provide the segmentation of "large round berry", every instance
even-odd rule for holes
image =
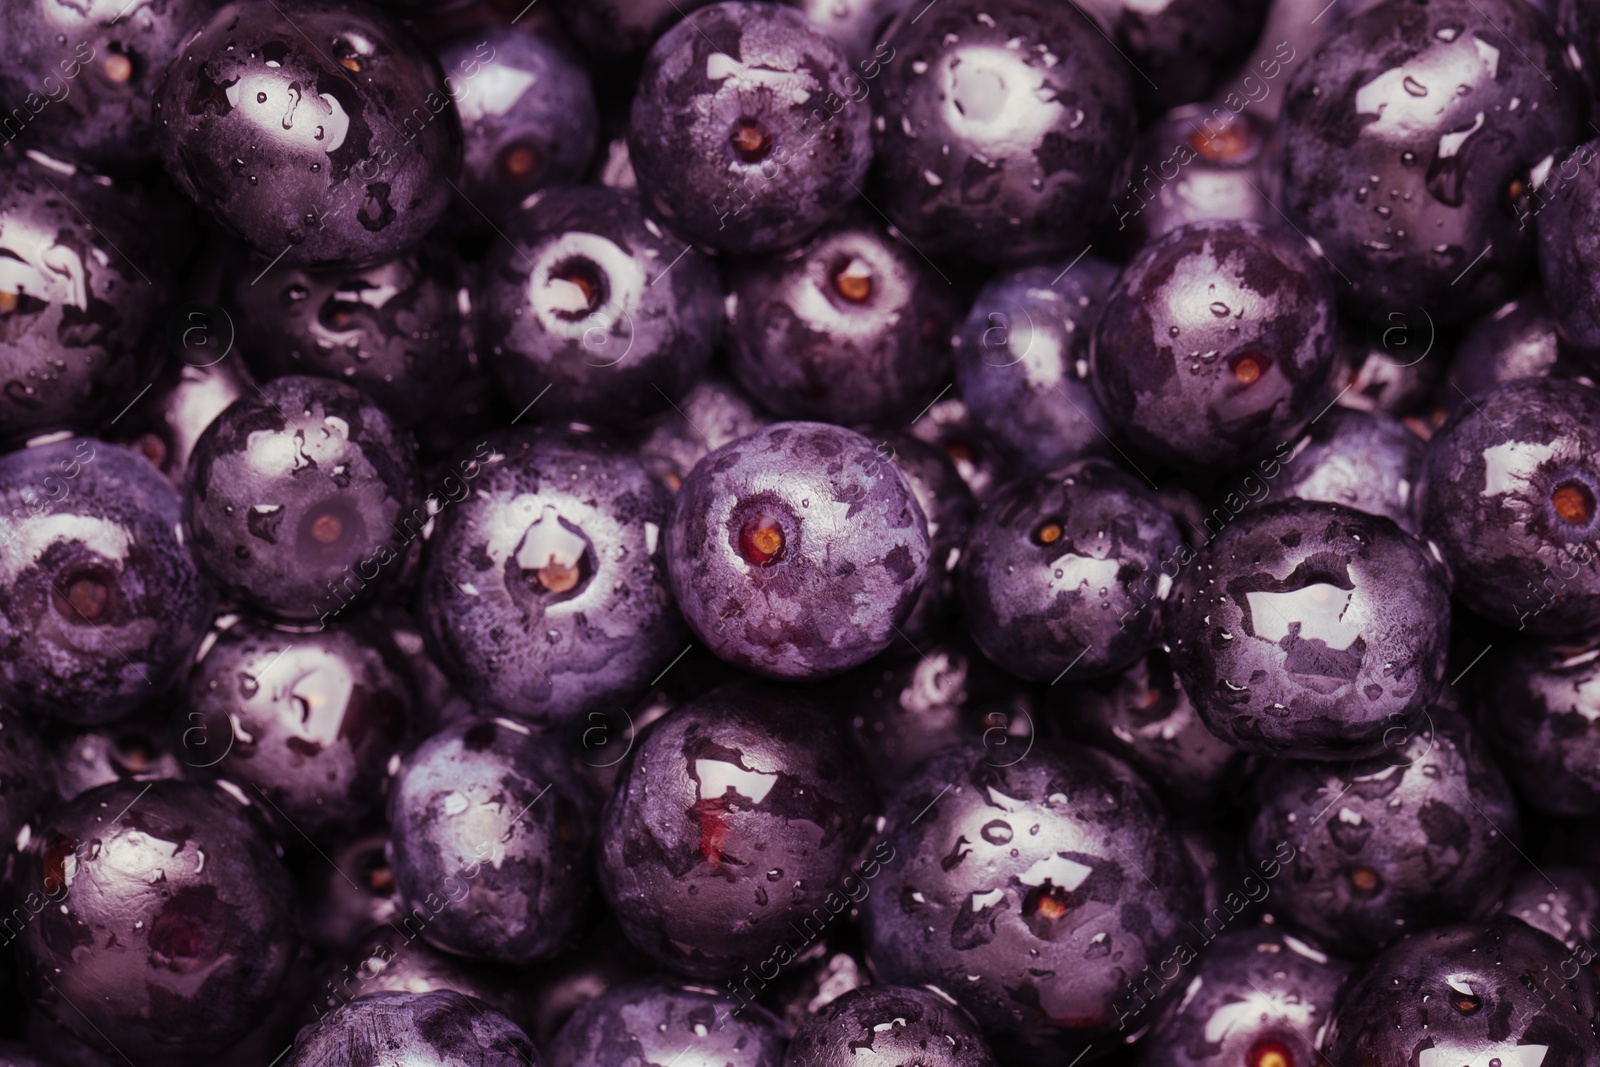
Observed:
[[[1334,294],[1326,269],[1300,237],[1247,222],[1194,223],[1171,233],[1141,251],[1118,278],[1092,337],[1091,380],[1105,416],[1139,447],[1171,466],[1190,469],[1236,466],[1299,433],[1327,403],[1337,341]]]
[[[1416,727],[1441,690],[1450,630],[1449,592],[1443,567],[1427,546],[1385,519],[1334,504],[1296,500],[1249,510],[1220,531],[1192,560],[1185,549],[1180,562],[1187,564],[1171,597],[1169,630],[1179,675],[1207,725],[1220,736],[1247,751],[1306,759],[1348,758],[1381,754],[1392,737]]]
[[[430,541],[420,603],[423,626],[444,667],[467,697],[521,717],[568,718],[587,708],[633,699],[683,648],[682,631],[672,607],[659,540],[668,521],[668,494],[640,463],[600,440],[538,429],[497,433],[478,449],[462,494],[446,507]]]
[[[1307,434],[1283,460],[1280,477],[1266,481],[1265,501],[1296,499],[1330,502],[1389,519],[1408,532],[1416,534],[1415,495],[1426,445],[1422,439],[1397,420],[1383,414],[1335,407],[1314,420]]]
[[[414,425],[441,403],[465,367],[457,265],[444,249],[428,244],[368,268],[307,269],[278,265],[263,273],[258,265],[242,264],[231,290],[232,321],[244,356],[262,381],[286,375],[310,375],[342,380],[364,391],[402,425]]]
[[[151,231],[133,221],[149,216],[149,204],[132,188],[93,181],[85,174],[9,154],[0,160],[0,441],[12,444],[35,434],[66,428],[93,431],[99,421],[122,411],[153,374],[149,339],[167,291],[166,271],[173,252],[153,241]]]
[[[436,62],[398,24],[358,0],[286,0],[265,4],[235,0],[220,8],[175,51],[155,95],[156,141],[164,166],[178,187],[215,219],[247,240],[266,260],[290,265],[379,262],[418,242],[441,216],[452,194],[450,180],[460,166],[459,123]]]
[[[183,47],[183,41],[214,5],[212,0],[157,0],[132,6],[112,3],[76,3],[71,0],[24,0],[8,7],[6,33],[0,40],[0,101],[6,101],[6,139],[19,138],[22,143],[100,167],[118,170],[137,168],[155,159],[150,103],[157,83],[171,57]]]
[[[292,882],[261,822],[232,796],[216,787],[171,781],[131,782],[108,784],[83,794],[47,815],[20,855],[15,885],[31,915],[19,938],[27,979],[38,1002],[57,1023],[88,1044],[144,1062],[194,1064],[206,1062],[255,1026],[275,1000],[294,953]]]
[[[171,484],[140,456],[101,441],[76,437],[0,456],[0,696],[30,714],[49,714],[77,723],[108,723],[160,697],[176,678],[210,618],[214,596],[197,569],[182,536],[179,500]]]
[[[893,240],[882,227],[860,220],[829,228],[800,249],[742,265],[733,275],[732,369],[752,397],[781,416],[853,424],[907,421],[933,400],[949,372],[950,334],[961,313],[953,287],[913,250]]]
[[[871,156],[867,89],[835,42],[794,9],[773,3],[730,0],[692,12],[657,41],[646,61],[633,102],[627,145],[639,187],[653,214],[690,241],[731,252],[767,252],[794,245],[822,226],[860,193]]]
[[[1270,929],[1225,929],[1208,915],[1201,936],[1210,943],[1187,983],[1186,994],[1176,1010],[1162,1017],[1154,1030],[1141,1043],[1140,1067],[1316,1067],[1323,1062],[1316,1040],[1330,1022],[1339,988],[1354,968],[1350,963],[1329,956],[1286,934]],[[1273,879],[1252,876],[1241,884],[1245,894],[1269,893]],[[1154,1021],[1149,1015],[1136,1021]]]
[[[1478,723],[1497,748],[1503,766],[1532,809],[1558,816],[1592,816],[1600,813],[1600,647],[1562,647],[1524,640],[1490,650],[1481,666],[1483,674],[1476,682]]]
[[[1512,793],[1483,740],[1460,716],[1440,705],[1421,729],[1391,734],[1388,754],[1347,763],[1281,761],[1270,766],[1256,785],[1257,810],[1248,834],[1247,851],[1258,862],[1274,856],[1292,869],[1275,887],[1271,907],[1279,917],[1327,948],[1361,959],[1409,931],[1446,921],[1484,916],[1503,893],[1519,855],[1520,823]]]
[[[1510,295],[1532,262],[1533,240],[1530,200],[1554,156],[1576,140],[1584,109],[1582,84],[1564,60],[1563,45],[1549,21],[1523,0],[1393,0],[1346,19],[1305,63],[1288,86],[1283,135],[1285,170],[1284,210],[1294,226],[1320,244],[1355,303],[1384,312],[1422,305],[1438,320],[1459,319]]]
[[[1324,1045],[1333,1064],[1416,1064],[1420,1067],[1501,1062],[1506,1067],[1576,1067],[1600,1058],[1600,1041],[1596,1037],[1596,1003],[1600,988],[1589,968],[1578,966],[1561,942],[1515,919],[1503,916],[1487,923],[1461,923],[1414,934],[1374,959],[1346,988]]]
[[[187,525],[195,555],[210,578],[226,595],[284,619],[329,621],[390,569],[390,577],[427,516],[417,503],[419,481],[413,444],[373,402],[351,386],[325,379],[296,376],[274,380],[230,406],[206,430],[193,450],[187,477]]]
[[[783,1058],[785,1067],[896,1067],[909,1062],[925,1067],[996,1067],[996,1061],[971,1017],[941,990],[890,985],[873,985],[853,990],[825,1005],[799,1027]]]
[[[1089,747],[1036,743],[1025,758],[955,749],[929,761],[892,799],[876,855],[882,865],[862,906],[866,938],[874,970],[889,982],[908,985],[934,984],[957,998],[973,1014],[1003,1060],[1069,1063],[1086,1048],[1116,1040],[1119,1004],[1128,998],[1126,977],[1163,964],[1191,932],[1183,920],[1196,892],[1191,869],[1156,797],[1145,782],[1120,761]]]
[[[1138,479],[1101,460],[1089,460],[1067,467],[1046,480],[1018,482],[994,495],[982,508],[962,557],[961,592],[969,633],[988,656],[1005,669],[1030,680],[1055,681],[1069,673],[1079,679],[1106,675],[1124,668],[1153,647],[1161,635],[1162,605],[1171,587],[1170,566],[1184,546],[1171,516]]]
[[[631,1067],[635,1065],[668,1064],[688,1054],[725,1067],[782,1067],[785,1037],[781,1023],[766,1009],[732,998],[727,993],[666,978],[648,978],[616,985],[578,1007],[545,1049],[549,1067]]]
[[[300,1032],[284,1067],[370,1067],[374,1064],[436,1064],[442,1067],[541,1067],[542,1059],[525,1033],[502,1013],[454,990],[438,990],[425,993],[381,992],[357,998]]]
[[[838,673],[863,662],[888,646],[914,606],[929,571],[930,542],[926,520],[895,460],[857,433],[824,423],[778,423],[711,453],[697,465],[677,495],[666,542],[673,596],[689,625],[717,656],[757,673],[784,678],[809,678]]]
[[[872,889],[867,865],[851,870],[875,810],[871,786],[852,743],[810,699],[798,693],[748,683],[722,688],[666,714],[635,745],[603,816],[600,880],[607,900],[633,945],[670,968],[700,978],[730,978],[746,966],[759,973],[788,964],[802,945],[844,919],[843,914]]]
[[[686,393],[706,368],[722,324],[721,291],[708,259],[668,237],[643,213],[636,197],[609,189],[588,187],[550,190],[504,222],[507,238],[492,245],[477,297],[477,330],[480,349],[515,409],[530,412],[533,419],[575,419],[592,424],[625,425],[665,410]]]
[[[511,719],[465,719],[437,733],[407,756],[395,775],[389,800],[390,851],[403,917],[397,921],[447,951],[519,965],[551,956],[575,939],[591,894],[593,844],[599,804],[555,740]]]
[[[480,222],[484,215],[498,225],[531,193],[546,187],[580,182],[595,151],[598,128],[597,107],[588,72],[547,37],[518,27],[490,25],[464,31],[438,46],[437,53],[462,128],[465,157],[460,190],[468,205],[461,217]]]
[[[406,738],[414,699],[399,658],[358,617],[308,633],[294,633],[244,619],[221,631],[203,652],[186,686],[186,712],[175,730],[182,760],[192,767],[206,767],[263,795],[263,813],[291,839],[299,832],[319,840],[340,829],[353,829],[382,807],[382,788],[388,764]]]
[[[1456,348],[1439,403],[1452,413],[1467,405],[1468,400],[1517,378],[1562,374],[1573,369],[1574,359],[1561,342],[1555,317],[1543,289],[1533,289],[1504,304],[1468,327]]]
[[[1084,12],[1046,0],[1018,0],[1000,5],[981,0],[947,0],[936,5],[908,4],[887,31],[883,42],[894,51],[883,61],[874,127],[883,210],[912,243],[926,253],[960,252],[991,263],[1081,254],[1096,222],[1109,214],[1108,190],[1133,145],[1135,118],[1128,65]]]
[[[1580,381],[1549,378],[1509,382],[1465,407],[1432,438],[1425,459],[1421,502],[1424,533],[1438,546],[1453,571],[1456,597],[1473,611],[1503,625],[1545,636],[1575,636],[1594,631],[1600,622],[1600,482],[1600,391]]]
[[[1014,471],[1040,475],[1088,454],[1110,451],[1109,424],[1101,412],[1088,379],[1090,334],[1118,271],[1110,264],[1091,257],[1060,270],[1053,266],[1026,267],[997,275],[981,289],[954,341],[955,385],[970,416]]]

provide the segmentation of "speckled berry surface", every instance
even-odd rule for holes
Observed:
[[[209,769],[264,796],[263,814],[285,834],[303,833],[318,839],[353,827],[382,808],[387,762],[398,755],[411,725],[414,698],[399,656],[362,620],[354,619],[309,633],[290,633],[244,618],[221,631],[204,650],[186,684],[187,711],[175,733],[175,748],[186,766]]]
[[[556,742],[510,719],[467,719],[444,728],[409,754],[396,772],[390,788],[391,861],[405,919],[431,943],[452,952],[519,966],[552,956],[575,938],[593,889],[593,846],[599,803]]]
[[[1381,754],[1395,731],[1416,730],[1441,690],[1450,631],[1449,589],[1443,566],[1427,546],[1382,517],[1323,502],[1289,501],[1249,510],[1219,532],[1180,573],[1167,611],[1179,678],[1209,727],[1232,744],[1258,753],[1307,759],[1337,759]]]
[[[932,983],[951,993],[974,1015],[1001,1059],[1044,1058],[1069,1062],[1087,1047],[1114,1042],[1126,977],[1162,963],[1189,932],[1183,920],[1196,889],[1193,874],[1155,794],[1125,763],[1086,746],[1039,742],[1025,758],[954,750],[932,760],[890,800],[880,846],[893,851],[863,904],[864,931],[873,966],[886,981],[910,985]]]
[[[1420,729],[1390,735],[1391,748],[1383,755],[1348,763],[1282,762],[1270,765],[1256,785],[1256,810],[1247,838],[1247,852],[1254,861],[1276,855],[1286,843],[1292,857],[1289,874],[1275,883],[1271,911],[1327,949],[1363,959],[1411,930],[1486,914],[1507,886],[1519,855],[1520,821],[1516,802],[1485,741],[1459,715],[1439,705]]]
[[[180,502],[170,483],[146,460],[118,446],[88,438],[71,438],[0,456],[0,696],[31,717],[48,715],[84,724],[111,722],[154,700],[175,681],[209,620],[215,597],[191,558],[180,520]]]
[[[882,38],[893,54],[883,62],[873,129],[882,210],[925,253],[957,252],[987,262],[1015,262],[1080,253],[1096,221],[1111,214],[1106,192],[1134,142],[1135,120],[1130,69],[1100,30],[1084,13],[1041,0],[1017,0],[1002,7],[979,0],[950,0],[930,7],[908,4]]]
[[[480,350],[514,408],[540,420],[576,419],[592,424],[625,425],[669,409],[704,373],[722,324],[721,294],[710,261],[667,235],[631,195],[600,187],[547,190],[503,222],[507,239],[492,246],[478,286],[476,320]]]
[[[830,227],[796,250],[743,264],[731,274],[734,313],[730,325],[732,369],[751,397],[784,418],[825,420],[846,425],[907,422],[933,400],[950,371],[951,332],[962,313],[952,285],[914,250],[893,239],[881,224],[863,217]]]
[[[1300,237],[1253,222],[1190,223],[1145,247],[1122,272],[1106,301],[1091,343],[1091,381],[1107,419],[1141,449],[1171,466],[1186,469],[1239,465],[1300,432],[1332,398],[1325,395],[1333,371],[1336,340],[1335,293],[1326,265]]]
[[[452,990],[437,990],[424,993],[380,992],[355,1000],[300,1032],[284,1067],[368,1067],[376,1063],[471,1064],[475,1067],[541,1067],[542,1059],[525,1033],[502,1013]]]
[[[910,614],[930,569],[927,520],[892,456],[849,429],[822,423],[776,423],[714,452],[698,464],[677,495],[666,543],[673,594],[689,626],[716,655],[756,674],[793,679],[821,677],[861,664],[897,639],[895,630]]]
[[[937,990],[891,985],[872,985],[846,993],[815,1012],[796,1032],[783,1058],[785,1067],[892,1067],[911,1062],[930,1067],[995,1067],[997,1062],[971,1017],[949,995]]]
[[[634,748],[603,815],[600,880],[607,901],[633,945],[677,972],[705,979],[731,979],[745,967],[781,966],[867,894],[882,891],[872,878],[886,860],[881,856],[857,857],[877,809],[869,780],[850,739],[805,694],[744,682],[706,695],[662,717]]]
[[[50,812],[19,857],[18,884],[29,886],[44,904],[22,930],[19,944],[30,991],[50,1017],[73,1035],[112,1056],[116,1049],[147,1062],[197,1064],[245,1035],[277,996],[295,949],[290,922],[293,887],[265,827],[238,800],[215,787],[181,782],[120,782],[99,787]]]
[[[1530,173],[1577,140],[1584,110],[1582,84],[1567,62],[1562,41],[1533,5],[1519,0],[1400,0],[1371,7],[1338,25],[1318,52],[1308,57],[1288,85],[1282,137],[1285,170],[1284,211],[1295,226],[1316,241],[1348,283],[1345,298],[1369,309],[1388,311],[1422,305],[1441,321],[1462,317],[1511,295],[1533,259],[1533,229],[1524,218],[1540,212]]]
[[[1453,571],[1455,597],[1475,612],[1506,627],[1548,637],[1579,636],[1600,627],[1600,554],[1594,546],[1600,527],[1600,393],[1586,383],[1547,379],[1511,382],[1476,399],[1436,433],[1425,456],[1421,504],[1423,531],[1439,548]]]
[[[666,1067],[689,1049],[727,1067],[782,1067],[786,1034],[777,1018],[763,1008],[736,1000],[728,991],[662,977],[627,982],[614,986],[576,1009],[545,1050],[548,1067]]]
[[[1414,1060],[1422,1067],[1448,1063],[1544,1064],[1553,1067],[1591,1063],[1600,1053],[1595,1031],[1597,984],[1588,968],[1575,967],[1562,943],[1514,919],[1500,917],[1490,922],[1447,925],[1413,935],[1382,954],[1351,981],[1325,1041],[1331,1063],[1399,1063]]]
[[[1478,724],[1497,747],[1508,776],[1517,785],[1530,809],[1551,815],[1577,817],[1600,814],[1600,686],[1600,647],[1570,647],[1531,641],[1510,642],[1487,652],[1487,670],[1473,689]]]
[[[630,157],[643,198],[660,221],[692,242],[736,253],[770,252],[797,244],[844,209],[863,186],[872,151],[864,85],[837,44],[797,10],[775,4],[730,0],[693,11],[659,38],[646,59],[632,107],[628,136]]]
[[[968,632],[989,657],[1006,670],[1031,681],[1093,678],[1121,670],[1153,647],[1161,637],[1162,607],[1172,583],[1162,566],[1182,550],[1182,539],[1171,516],[1137,478],[1104,461],[1090,460],[1070,465],[1047,478],[1015,482],[984,503],[962,556],[960,586]]]
[[[461,159],[460,126],[436,62],[398,23],[358,0],[288,0],[275,6],[236,0],[217,9],[172,55],[155,93],[155,135],[162,163],[175,184],[220,223],[246,240],[266,259],[289,265],[377,262],[391,257],[421,239],[444,212]]]
[[[1417,534],[1416,494],[1426,442],[1396,419],[1382,414],[1335,407],[1315,419],[1305,437],[1285,456],[1279,477],[1267,481],[1264,500],[1272,502],[1293,499],[1329,502],[1390,519],[1408,533]]]
[[[216,588],[226,596],[285,619],[328,621],[393,570],[423,521],[414,444],[370,398],[347,384],[319,378],[292,376],[273,380],[235,402],[212,422],[194,446],[187,475],[186,526],[195,557]]]
[[[594,437],[571,436],[556,431],[515,429],[494,434],[473,456],[475,473],[461,499],[447,508],[429,544],[420,596],[424,630],[444,669],[468,697],[520,717],[561,719],[626,698],[655,677],[687,643],[668,594],[661,540],[670,508],[667,492],[640,462]]]

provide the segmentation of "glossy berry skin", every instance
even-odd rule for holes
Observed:
[[[609,189],[588,187],[550,190],[503,224],[508,239],[492,245],[475,302],[479,348],[514,409],[544,420],[576,420],[592,424],[626,425],[668,409],[705,371],[722,323],[721,290],[707,258],[686,249],[645,216],[636,197]]]
[[[464,719],[435,734],[407,756],[392,781],[388,814],[391,827],[390,857],[404,917],[397,921],[447,951],[521,966],[553,955],[575,938],[593,888],[592,858],[599,803],[551,739],[512,719]]]
[[[447,990],[477,1000],[522,1026],[526,1026],[518,1014],[519,999],[508,978],[517,972],[436,949],[396,922],[393,926],[386,923],[368,930],[355,948],[328,962],[312,1008],[321,1019],[357,998],[379,993],[421,994]]]
[[[911,489],[892,457],[852,431],[819,422],[777,423],[712,453],[696,466],[676,496],[666,547],[673,596],[690,627],[715,655],[755,674],[792,679],[825,677],[858,665],[889,646],[914,606],[929,573],[931,546],[927,523]]]
[[[1154,1030],[1140,1044],[1140,1067],[1262,1067],[1271,1062],[1286,1067],[1316,1067],[1324,1062],[1314,1040],[1329,1025],[1340,987],[1355,968],[1351,963],[1325,954],[1273,928],[1219,930],[1207,922],[1203,936],[1211,942],[1188,981],[1182,1003],[1162,1017]],[[1250,885],[1272,885],[1257,877]]]
[[[1179,556],[1183,541],[1171,516],[1137,479],[1104,461],[1090,460],[1069,466],[1047,479],[1014,483],[985,502],[963,554],[960,586],[968,632],[988,657],[1010,672],[1032,681],[1093,678],[1120,671],[1153,647],[1160,638],[1161,606],[1172,583],[1162,564]]]
[[[170,483],[143,459],[117,446],[87,438],[72,438],[0,456],[0,697],[28,715],[50,715],[85,725],[115,721],[154,699],[175,680],[210,618],[214,599],[181,538],[179,501]]]
[[[1572,369],[1573,360],[1561,342],[1554,316],[1543,289],[1530,289],[1479,320],[1467,329],[1456,349],[1441,398],[1442,405],[1452,413],[1467,405],[1467,400],[1517,378],[1563,375]]]
[[[46,805],[53,805],[57,799],[57,780],[50,749],[26,719],[9,708],[0,706],[0,841],[15,842],[19,831]]]
[[[1335,407],[1318,417],[1282,463],[1281,476],[1266,483],[1265,501],[1274,502],[1292,499],[1336,503],[1359,511],[1388,518],[1408,533],[1416,534],[1415,497],[1426,443],[1399,421],[1387,415]]]
[[[464,148],[461,192],[471,206],[461,216],[481,224],[480,211],[495,223],[510,216],[521,201],[538,189],[580,182],[595,151],[599,124],[596,102],[588,71],[544,36],[515,27],[489,25],[466,31],[438,46],[438,57],[461,124]]]
[[[877,201],[892,222],[924,253],[958,252],[988,262],[1016,262],[1049,257],[1072,257],[1083,251],[1094,223],[1108,214],[1106,194],[1133,144],[1135,117],[1128,65],[1082,12],[1040,0],[1009,3],[1002,8],[976,0],[947,1],[924,11],[915,3],[904,8],[883,39],[893,50],[892,62],[885,60],[874,128],[878,176],[885,196]]]
[[[732,370],[750,396],[782,417],[848,424],[908,422],[935,397],[950,371],[950,332],[962,315],[953,287],[915,251],[893,239],[883,227],[862,219],[829,227],[799,249],[741,265],[731,273],[734,312],[730,326]]]
[[[1505,769],[1530,808],[1548,815],[1586,817],[1600,813],[1600,688],[1600,647],[1572,648],[1522,640],[1495,648],[1486,658],[1489,669],[1477,682],[1477,722],[1495,745]]]
[[[546,1048],[547,1067],[628,1067],[635,1064],[668,1064],[687,1047],[725,1067],[783,1067],[785,1035],[780,1021],[765,1009],[737,1001],[725,992],[666,978],[647,978],[619,984],[578,1007]]]
[[[955,749],[931,760],[892,798],[878,848],[887,851],[882,870],[862,904],[865,939],[875,971],[887,982],[908,985],[932,984],[952,994],[972,1013],[1003,1062],[1069,1061],[1085,1047],[1115,1039],[1125,977],[1161,964],[1188,933],[1184,920],[1196,894],[1192,872],[1153,792],[1125,763],[1086,746],[1038,742],[1025,758]]]
[[[1511,295],[1532,260],[1533,231],[1519,221],[1531,171],[1576,142],[1584,107],[1581,83],[1564,61],[1562,44],[1549,22],[1524,0],[1399,1],[1373,7],[1344,21],[1289,83],[1284,126],[1285,212],[1295,226],[1317,241],[1349,286],[1348,299],[1371,310],[1424,306],[1440,321],[1462,317]]]
[[[909,616],[901,627],[907,642],[915,646],[945,634],[958,601],[957,579],[960,557],[977,514],[977,503],[950,458],[941,450],[907,434],[893,434],[880,439],[878,447],[887,446],[927,520],[930,548],[928,577]]]
[[[1441,691],[1450,631],[1449,592],[1444,569],[1424,544],[1381,517],[1322,502],[1290,501],[1251,509],[1221,530],[1181,573],[1169,605],[1168,627],[1179,677],[1210,729],[1247,752],[1312,760],[1378,756],[1398,734],[1417,728]]]
[[[182,360],[170,362],[155,387],[126,417],[107,427],[108,438],[141,453],[181,490],[189,459],[200,436],[222,411],[255,387],[252,376],[236,353],[223,354],[216,335],[207,333],[203,311],[201,319],[180,318],[181,328],[196,344],[192,351],[185,348]]]
[[[290,266],[372,263],[386,260],[418,242],[441,216],[452,194],[449,182],[460,168],[460,129],[436,63],[398,24],[357,0],[316,3],[298,0],[274,7],[237,0],[223,6],[174,53],[155,95],[156,142],[164,167],[178,187],[223,226],[238,234],[266,259]]]
[[[45,816],[20,858],[16,883],[34,914],[19,938],[26,977],[38,1002],[56,1022],[86,1043],[105,1048],[110,1043],[136,1061],[195,1065],[245,1035],[274,1003],[294,952],[292,883],[262,823],[235,798],[213,786],[170,781],[130,782],[108,784],[83,794]]]
[[[1600,1052],[1594,1029],[1599,988],[1589,969],[1575,966],[1561,942],[1514,919],[1503,917],[1484,923],[1460,923],[1416,933],[1384,952],[1354,977],[1345,992],[1325,1042],[1330,1063],[1405,1063],[1415,1058],[1420,1067],[1438,1067],[1442,1064],[1527,1064],[1535,1061],[1553,1067],[1591,1063]]]
[[[798,11],[772,3],[729,0],[691,13],[659,39],[646,59],[632,107],[627,143],[638,186],[652,214],[688,241],[733,253],[766,253],[795,245],[829,221],[858,195],[872,155],[866,88],[837,44]]]
[[[640,427],[641,438],[638,444],[640,458],[672,493],[676,493],[684,479],[699,461],[712,451],[755,432],[773,420],[752,402],[737,384],[715,376],[700,379],[676,404],[676,409],[664,412]]]
[[[12,446],[33,435],[66,428],[94,430],[100,420],[115,415],[154,373],[148,342],[168,289],[164,270],[171,252],[156,247],[149,232],[133,221],[149,213],[148,204],[131,187],[101,185],[82,173],[64,174],[29,157],[0,158],[0,439]]]
[[[147,713],[107,725],[58,734],[53,737],[56,790],[62,799],[70,800],[94,787],[123,780],[147,781],[191,777],[191,767],[179,758],[180,747],[170,740],[173,724],[163,720],[162,712],[174,719],[182,718],[182,707],[169,708],[164,703]]]
[[[1453,572],[1456,598],[1475,612],[1506,627],[1550,637],[1578,636],[1593,630],[1600,619],[1600,555],[1595,549],[1600,523],[1600,393],[1586,383],[1550,378],[1510,382],[1480,397],[1434,433],[1425,458],[1421,502],[1423,531],[1439,548]]]
[[[465,1065],[476,1067],[541,1067],[542,1059],[524,1032],[504,1014],[450,989],[424,993],[380,992],[358,998],[299,1033],[284,1067],[367,1067],[382,1063]]]
[[[177,739],[181,757],[189,766],[206,767],[264,797],[263,813],[290,838],[298,832],[321,841],[340,829],[350,828],[381,809],[387,763],[400,751],[413,715],[413,697],[401,662],[357,618],[315,632],[296,634],[244,619],[225,629],[205,649],[187,683],[185,696],[189,712]]]
[[[1275,187],[1277,156],[1269,148],[1274,127],[1255,111],[1232,112],[1225,102],[1213,101],[1174,109],[1143,132],[1135,152],[1128,181],[1113,193],[1114,228],[1119,242],[1131,251],[1192,221],[1243,220],[1272,225],[1280,220],[1263,195]]]
[[[336,618],[346,605],[392,567],[426,516],[417,505],[419,476],[412,442],[374,402],[349,385],[320,378],[293,376],[274,380],[228,407],[196,442],[187,474],[186,522],[191,546],[202,569],[223,594],[278,617],[303,621]]]
[[[20,136],[18,143],[108,170],[133,170],[153,160],[151,95],[170,57],[181,49],[185,37],[216,6],[209,0],[159,0],[128,11],[109,5],[80,5],[63,0],[26,0],[7,9],[7,33],[0,47],[0,100],[7,101],[7,139]],[[26,121],[19,130],[15,108]]]
[[[889,985],[875,985],[856,989],[830,1002],[798,1028],[783,1058],[785,1067],[894,1067],[910,1062],[930,1067],[996,1067],[996,1061],[971,1017],[944,993],[925,988]]]
[[[1088,257],[1062,270],[1054,266],[1024,267],[995,276],[981,289],[954,341],[955,388],[968,413],[1011,470],[1040,475],[1089,454],[1110,452],[1107,423],[1088,380],[1090,335],[1117,274],[1115,265]]]
[[[1247,838],[1248,856],[1257,861],[1292,848],[1291,875],[1276,882],[1270,907],[1281,919],[1328,950],[1363,959],[1412,929],[1486,915],[1506,888],[1519,855],[1520,826],[1516,802],[1486,743],[1458,714],[1437,705],[1421,729],[1393,733],[1386,754],[1339,765],[1318,761],[1278,762],[1269,766],[1256,785],[1256,810]]]
[[[1569,949],[1585,949],[1600,928],[1600,889],[1591,870],[1573,866],[1544,865],[1540,868],[1524,870],[1515,877],[1500,904],[1499,912],[1519,919],[1562,942]]]
[[[716,690],[666,714],[635,744],[603,816],[599,873],[604,896],[634,946],[676,972],[704,979],[723,979],[782,965],[827,926],[844,923],[843,914],[868,891],[870,877],[858,854],[877,808],[868,777],[851,742],[810,698],[799,692],[742,683]]]
[[[955,465],[959,475],[980,502],[986,499],[1003,481],[1006,463],[987,439],[977,420],[960,398],[948,396],[931,405],[909,428],[912,435],[943,450]]]
[[[685,639],[672,608],[658,536],[667,526],[670,505],[665,491],[636,460],[600,440],[535,429],[512,430],[493,435],[475,455],[478,471],[460,502],[449,505],[430,541],[420,600],[421,621],[441,666],[467,698],[524,718],[570,719],[589,706],[631,700],[682,649]]]
[[[337,379],[361,389],[403,426],[416,424],[439,404],[465,368],[457,265],[443,248],[427,244],[369,268],[317,269],[277,266],[262,274],[259,265],[243,265],[231,288],[231,317],[244,356],[261,382],[288,375],[307,375]]]
[[[1075,686],[1064,686],[1055,716],[1065,730],[1127,762],[1146,778],[1174,811],[1189,813],[1213,811],[1235,798],[1246,778],[1244,753],[1211,732],[1176,678],[1169,654],[1157,648],[1118,674]]]
[[[1141,449],[1165,463],[1185,470],[1237,466],[1299,433],[1326,404],[1337,339],[1333,288],[1325,267],[1299,236],[1247,222],[1191,223],[1144,248],[1125,269],[1107,299],[1091,345],[1091,379],[1105,417]]]

